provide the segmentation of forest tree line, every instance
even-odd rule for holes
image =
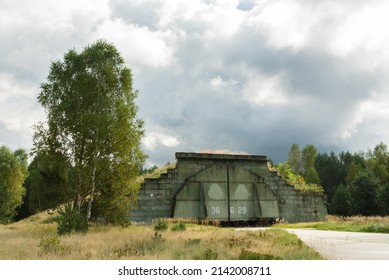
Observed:
[[[337,154],[335,152],[327,153],[319,153],[313,144],[308,145],[301,150],[296,143],[291,146],[286,164],[292,169],[294,173],[302,175],[306,182],[321,185],[327,198],[328,206],[328,212],[332,214],[345,216],[352,215],[389,215],[389,154],[387,145],[381,142],[372,149],[356,153],[344,152]]]

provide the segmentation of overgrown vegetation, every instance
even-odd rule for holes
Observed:
[[[154,225],[133,225],[126,227],[122,227],[107,225],[91,225],[87,235],[75,233],[63,235],[56,235],[56,224],[50,216],[44,212],[29,218],[10,225],[0,225],[0,259],[151,259],[175,259],[179,260],[202,259],[243,259],[247,258],[284,259],[288,260],[295,259],[321,259],[321,256],[305,245],[294,235],[279,229],[261,231],[235,231],[234,229],[187,223],[171,220],[165,220],[170,230],[160,231],[154,230]],[[176,227],[183,228],[181,224],[185,225],[185,231],[172,229]]]
[[[329,214],[342,215],[342,216],[357,215],[373,216],[376,215],[389,215],[389,152],[387,146],[381,142],[375,146],[372,150],[358,152],[353,154],[349,152],[340,152],[337,156],[333,151],[329,154],[325,153],[319,153],[313,144],[305,146],[302,151],[297,144],[293,144],[290,149],[287,161],[277,165],[275,170],[297,189],[307,192],[311,192],[324,193],[327,197]]]
[[[69,203],[64,206],[64,208],[58,208],[58,216],[56,217],[56,221],[58,224],[57,232],[59,235],[68,234],[75,232],[80,232],[85,233],[88,229],[88,224],[86,219],[76,207]]]
[[[295,174],[292,170],[291,166],[286,162],[284,163],[276,164],[275,169],[279,175],[283,177],[286,182],[291,185],[297,190],[299,190],[305,193],[312,193],[323,194],[324,191],[322,187],[314,183],[307,183],[302,175],[298,174]]]
[[[320,230],[350,231],[351,232],[362,232],[385,233],[389,233],[389,217],[371,216],[370,217],[364,216],[353,216],[349,217],[343,216],[336,216],[328,215],[325,221],[316,222],[302,223],[288,224],[282,223],[276,224],[271,227],[276,228],[312,228]]]
[[[141,177],[142,181],[145,178],[159,178],[163,173],[167,173],[169,169],[173,169],[176,167],[175,163],[168,163],[164,166],[159,168],[155,166],[149,169],[147,173],[145,172],[144,171]]]

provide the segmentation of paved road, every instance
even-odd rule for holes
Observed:
[[[389,260],[389,234],[367,233],[344,232],[330,231],[325,231],[306,229],[287,229],[287,231],[295,234],[305,243],[321,254],[325,258],[334,260],[338,259],[351,260]]]

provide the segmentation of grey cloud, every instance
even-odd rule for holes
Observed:
[[[142,26],[146,26],[153,29],[155,28],[159,20],[159,14],[158,12],[162,5],[162,1],[158,0],[131,2],[124,0],[110,0],[109,4],[111,12],[111,18],[121,18],[130,23],[136,24]]]
[[[311,33],[305,46],[298,49],[276,48],[270,44],[266,28],[243,21],[235,33],[225,36],[216,33],[211,36],[205,36],[209,30],[208,22],[194,18],[186,18],[180,14],[172,14],[171,23],[164,26],[164,39],[174,51],[174,57],[168,66],[154,68],[138,66],[134,70],[134,87],[139,89],[138,105],[140,117],[144,119],[147,133],[157,132],[178,138],[179,144],[171,148],[159,142],[153,150],[147,150],[150,163],[161,164],[174,160],[175,151],[197,151],[205,149],[225,149],[256,154],[264,154],[276,161],[286,160],[288,149],[293,142],[303,146],[312,142],[322,151],[328,151],[362,147],[369,142],[369,135],[374,135],[374,139],[385,141],[389,134],[383,127],[380,117],[367,118],[356,127],[358,131],[348,141],[340,139],[343,131],[354,121],[356,112],[362,103],[370,98],[373,91],[386,92],[386,69],[367,70],[355,66],[354,56],[340,57],[321,47],[320,43],[331,39],[331,31],[340,19],[336,18],[325,18],[314,27],[314,32],[322,29],[324,22],[328,29],[317,35]],[[75,16],[70,23],[70,29],[61,29],[67,32],[49,33],[44,25],[34,26],[24,30],[25,26],[16,24],[10,32],[2,28],[0,37],[3,43],[0,49],[4,55],[0,57],[0,72],[11,73],[21,83],[27,81],[38,86],[46,78],[50,61],[61,58],[64,53],[71,48],[80,49],[94,37],[94,33],[105,20],[121,19],[129,24],[147,27],[153,31],[159,28],[164,2],[159,0],[141,1],[110,0],[109,5],[110,11],[109,18],[88,22],[83,15]],[[257,76],[272,77],[281,74],[280,85],[287,101],[280,104],[254,104],[244,97],[244,92],[251,79]],[[25,145],[25,139],[15,132],[7,130],[5,125],[0,122],[0,142]],[[255,1],[241,0],[236,8],[243,14],[253,17],[257,11]],[[300,5],[317,5],[310,1],[300,0]],[[358,1],[357,9],[364,5],[362,1]],[[219,79],[219,84],[211,84]],[[39,105],[33,103],[34,108]]]

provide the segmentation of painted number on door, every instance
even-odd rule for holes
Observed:
[[[245,207],[237,207],[237,213],[240,214],[246,214],[247,212],[247,208]],[[235,213],[235,209],[234,207],[230,207],[230,214],[234,214]]]
[[[236,213],[243,215],[247,213],[247,208],[245,207],[237,207],[237,211],[236,209],[235,211],[235,207],[230,207],[230,214],[234,214],[235,212],[236,211],[238,212]],[[211,207],[211,214],[215,215],[219,215],[221,212],[221,211],[220,207]]]
[[[211,212],[213,215],[217,215],[220,214],[221,210],[220,212],[220,207],[211,207]]]

